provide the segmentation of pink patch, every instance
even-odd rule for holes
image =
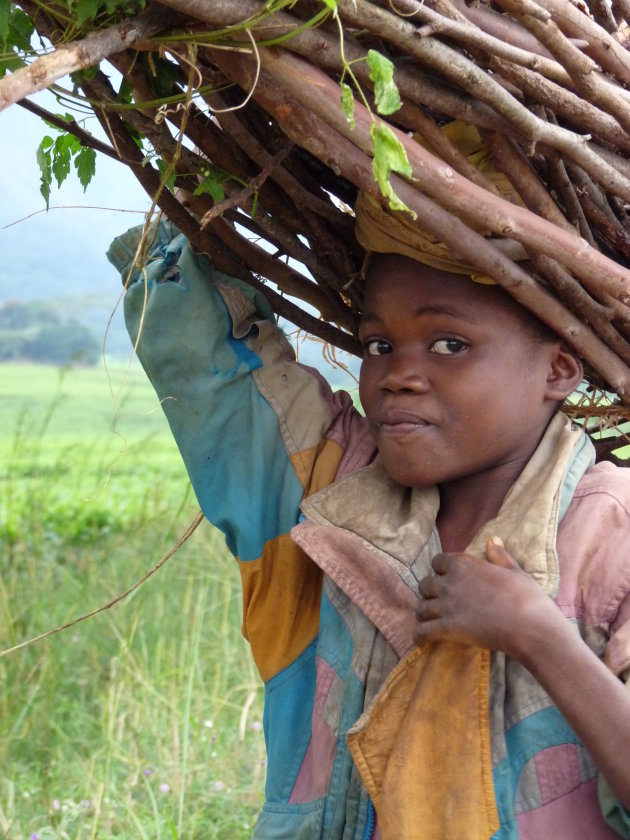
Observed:
[[[336,741],[330,728],[322,717],[324,706],[336,675],[332,667],[319,656],[316,661],[316,685],[312,723],[312,735],[292,792],[288,803],[292,804],[309,802],[327,794],[330,782],[336,746]]]
[[[534,759],[542,802],[543,805],[556,799],[581,784],[580,764],[578,749],[575,744],[563,744],[542,750]]]
[[[578,618],[588,625],[605,624],[614,620],[620,602],[630,590],[630,572],[625,551],[612,550],[611,540],[617,540],[622,546],[628,537],[628,481],[624,471],[616,469],[610,464],[602,462],[589,470],[581,480],[567,512],[558,530],[557,549],[561,572],[559,589],[555,600],[565,616]],[[588,522],[590,527],[584,527],[584,522]]]
[[[564,840],[618,840],[618,835],[603,822],[597,799],[597,780],[593,780],[576,788],[567,794],[537,809],[518,816],[517,821],[519,833],[519,840],[541,840],[549,838],[560,838]]]

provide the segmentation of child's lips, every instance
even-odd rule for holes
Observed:
[[[381,434],[396,436],[410,434],[431,427],[433,424],[425,418],[406,412],[393,412],[385,414],[377,420],[375,424],[377,432]]]

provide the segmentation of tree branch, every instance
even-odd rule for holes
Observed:
[[[526,210],[495,196],[459,175],[406,135],[391,127],[404,147],[412,167],[414,183],[443,206],[461,218],[468,219],[475,225],[481,224],[497,235],[513,237],[526,247],[533,247],[563,263],[590,288],[606,288],[611,294],[624,295],[630,290],[630,272],[591,248],[574,234],[550,224]],[[332,107],[334,82],[323,74],[295,57],[269,50],[260,50],[262,66],[273,75],[277,82],[298,97],[301,104],[316,114],[368,154],[372,152],[370,132],[372,117],[360,103],[355,104],[355,125],[351,129],[340,106]],[[439,236],[445,241],[450,232],[445,230]],[[458,252],[458,245],[455,237],[450,245]]]
[[[545,106],[577,128],[583,133],[588,132],[602,140],[615,145],[625,152],[630,153],[630,136],[620,125],[618,120],[565,88],[525,68],[492,57],[489,62],[489,67],[518,87],[530,102]]]
[[[489,242],[399,177],[392,174],[392,186],[403,201],[417,213],[424,229],[446,241],[448,245],[494,278],[513,296],[561,335],[600,372],[624,401],[630,403],[630,368],[584,324],[567,310],[558,299],[540,287],[528,273],[509,260]],[[345,137],[282,89],[275,78],[270,80],[263,72],[259,77],[256,94],[291,139],[302,142],[310,152],[361,188],[378,198],[378,189],[373,179],[370,158]],[[246,90],[251,82],[252,66],[245,55],[221,52],[216,61],[223,70]],[[320,93],[330,103],[325,90]]]
[[[121,161],[115,149],[99,140],[89,133],[80,127],[74,119],[66,120],[50,112],[33,102],[27,99],[21,99],[16,104],[60,129],[66,131],[74,136],[78,139],[82,146],[91,148],[116,160]]]
[[[540,54],[540,43],[531,37],[531,49],[523,49],[484,31],[471,23],[464,17],[464,22],[445,15],[449,5],[447,0],[434,0],[435,10],[424,3],[420,3],[415,0],[396,0],[396,10],[408,16],[433,25],[436,32],[464,43],[466,49],[474,48],[507,61],[523,66],[561,84],[570,85],[572,79],[560,63]],[[459,14],[453,7],[452,13]],[[523,33],[527,35],[527,30],[523,29]],[[535,44],[539,50],[534,49]]]
[[[103,59],[112,54],[132,47],[142,41],[173,25],[176,19],[171,11],[156,6],[130,20],[117,24],[88,36],[82,40],[61,46],[53,51],[37,59],[30,65],[0,79],[0,111],[30,94],[48,87],[63,76],[97,64]]]
[[[630,131],[629,102],[622,89],[613,87],[598,74],[595,62],[583,53],[565,38],[558,26],[551,18],[549,13],[532,0],[500,0],[501,6],[513,15],[546,46],[560,64],[565,67],[574,84],[586,99],[602,107],[609,113],[613,115],[626,132]],[[543,11],[549,16],[546,20],[541,20]]]
[[[551,13],[553,20],[567,37],[587,40],[587,45],[584,49],[585,53],[595,60],[602,69],[622,82],[630,85],[630,64],[628,60],[628,52],[621,44],[574,4],[560,0],[540,0],[540,5]]]

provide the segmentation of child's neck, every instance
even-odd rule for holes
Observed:
[[[485,479],[480,482],[477,476],[439,485],[440,497],[440,506],[436,520],[436,524],[443,552],[461,552],[465,550],[481,528],[498,514],[507,493],[515,480],[514,476],[506,476],[504,480],[498,479],[491,481]]]
[[[442,549],[444,553],[455,552],[463,552],[470,544],[481,527],[493,517],[488,517],[478,524],[475,516],[475,522],[465,522],[461,516],[459,516],[452,520],[445,516],[438,516],[436,523]]]

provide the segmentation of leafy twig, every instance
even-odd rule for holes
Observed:
[[[120,160],[115,150],[110,146],[96,138],[84,129],[73,119],[68,120],[50,112],[28,99],[22,99],[15,104],[32,113],[63,131],[67,131],[78,139],[82,146],[91,148],[116,160]]]
[[[152,7],[146,12],[130,20],[117,24],[88,36],[81,41],[62,46],[52,52],[38,58],[31,64],[0,80],[0,111],[16,102],[37,91],[45,89],[62,76],[93,66],[111,54],[121,51],[155,35],[173,24],[176,20],[171,13],[159,7]]]

